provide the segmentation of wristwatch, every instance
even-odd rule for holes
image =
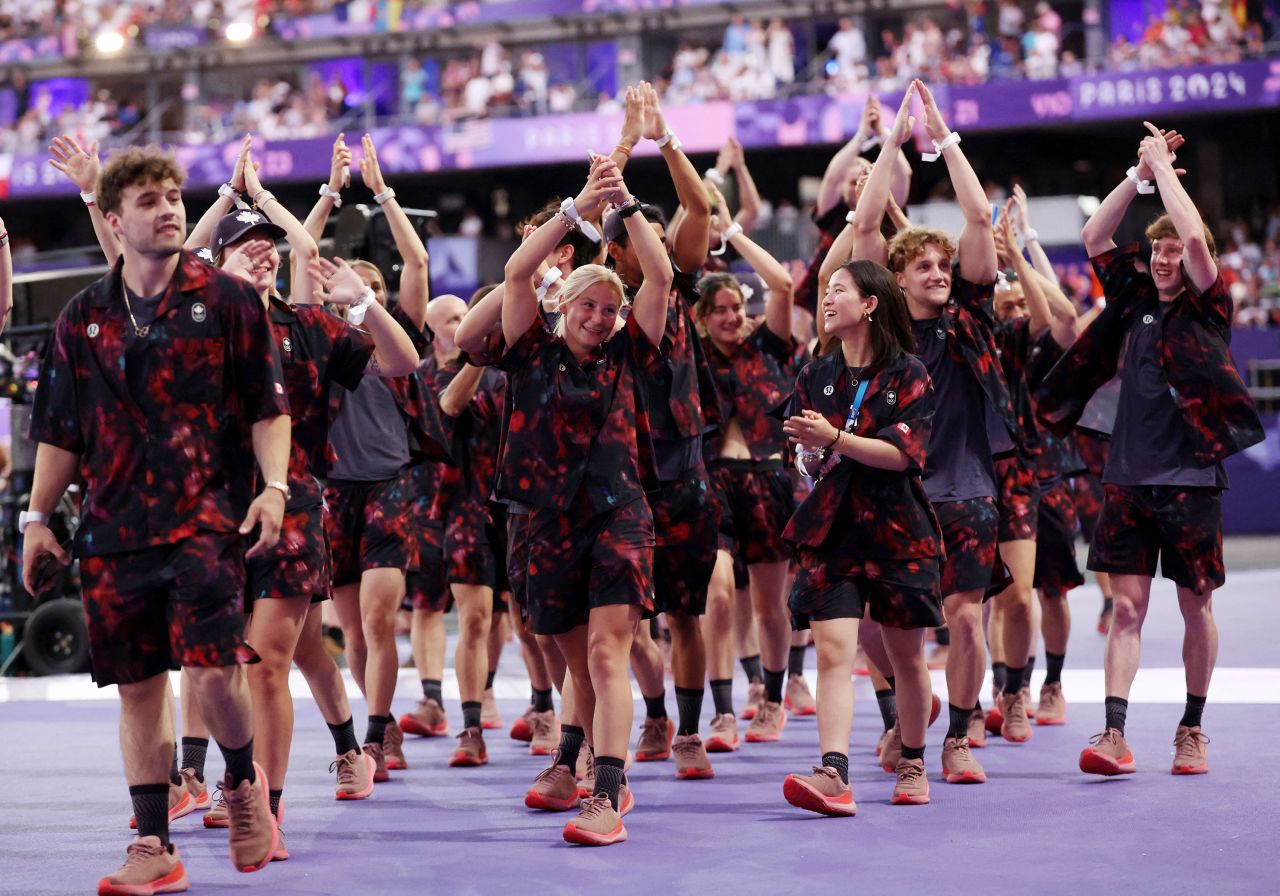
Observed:
[[[20,534],[24,534],[27,527],[30,523],[36,523],[47,524],[48,520],[48,516],[43,513],[31,511],[22,511],[19,516],[18,529]]]
[[[286,482],[275,480],[265,482],[264,489],[276,489],[282,493],[287,502],[291,497],[291,491]]]

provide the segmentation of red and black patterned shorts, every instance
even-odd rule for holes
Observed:
[[[999,519],[998,542],[1003,543],[1011,541],[1035,539],[1038,516],[1037,509],[1039,493],[1034,463],[1015,452],[1012,454],[996,459],[994,463],[997,478],[999,495],[998,501]]]
[[[984,497],[955,501],[932,503],[942,531],[945,555],[940,578],[940,592],[943,597],[982,588],[987,598],[999,593],[1012,581],[998,551],[999,512],[993,499]]]
[[[526,592],[529,546],[528,535],[528,508],[513,509],[509,506],[506,511],[507,557],[506,567],[510,594],[516,605],[522,608],[527,607]]]
[[[705,614],[707,588],[715,566],[718,542],[719,508],[713,497],[708,477],[700,467],[687,472],[681,479],[665,483],[660,490],[647,496],[653,514],[656,542],[653,565],[655,604],[658,612],[678,611],[695,617]]]
[[[620,605],[638,606],[646,616],[654,613],[652,572],[654,537],[652,514],[643,497],[606,513],[593,512],[581,492],[565,513],[533,506],[527,520],[526,608],[532,633],[543,635],[563,634],[588,622],[591,609],[603,606]]]
[[[1123,486],[1106,483],[1104,504],[1088,559],[1088,569],[1101,572],[1154,577],[1158,559],[1162,575],[1180,585],[1202,595],[1226,583],[1222,549],[1222,517],[1221,492],[1218,488],[1164,485],[1146,486]]]
[[[1075,546],[1076,519],[1074,498],[1067,480],[1061,479],[1042,492],[1040,501],[1034,578],[1033,585],[1051,597],[1065,596],[1066,592],[1085,583],[1077,562]]]
[[[416,563],[414,528],[411,524],[415,493],[410,468],[406,468],[396,479],[371,482],[330,480],[325,490],[325,498],[329,507],[328,528],[332,558],[333,588],[358,583],[364,570],[380,568],[408,569]]]
[[[873,620],[889,627],[907,629],[942,626],[944,622],[939,584],[940,563],[937,558],[910,559],[887,561],[860,560],[849,557],[835,557],[808,547],[799,547],[798,552],[798,572],[789,600],[793,630],[809,629],[811,622],[845,618],[864,618],[868,612]]]
[[[413,609],[434,612],[447,612],[452,609],[453,601],[449,587],[443,553],[444,531],[443,523],[433,520],[424,520],[416,523],[414,527],[417,541],[416,562],[406,573],[406,601]]]
[[[82,557],[79,565],[88,630],[93,679],[99,687],[140,682],[177,667],[224,667],[257,660],[243,639],[245,624],[243,598],[246,577],[244,552],[251,543],[237,533],[200,533],[174,543],[123,553]]]
[[[244,613],[251,614],[255,600],[307,597],[313,603],[322,602],[330,597],[330,554],[326,523],[327,512],[323,505],[318,504],[308,508],[286,511],[277,545],[267,554],[248,561]]]
[[[499,593],[507,590],[505,520],[501,528],[495,523],[496,511],[486,502],[464,501],[460,505],[446,509],[444,556],[447,580],[450,584],[473,585],[488,587]]]
[[[1075,433],[1078,451],[1087,472],[1077,475],[1073,481],[1073,493],[1081,534],[1085,541],[1091,544],[1102,509],[1104,491],[1102,481],[1110,440],[1087,429],[1077,429]]]
[[[782,533],[795,510],[796,504],[791,481],[781,460],[760,461],[721,459],[716,461],[713,474],[724,500],[725,515],[720,522],[721,548],[729,550],[749,568],[754,564],[788,561],[794,556],[791,548],[782,538]]]

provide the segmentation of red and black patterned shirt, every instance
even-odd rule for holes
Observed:
[[[793,381],[788,372],[795,359],[796,344],[794,340],[784,340],[772,332],[766,324],[760,323],[748,337],[728,354],[723,353],[709,338],[704,337],[703,344],[720,399],[718,415],[722,422],[721,431],[708,447],[708,457],[714,458],[719,455],[724,430],[730,420],[736,418],[753,460],[761,461],[785,451],[787,443],[780,417],[775,413],[790,393]]]

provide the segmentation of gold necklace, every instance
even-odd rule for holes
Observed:
[[[127,289],[122,276],[122,293],[128,314],[135,333],[136,337],[141,338],[146,338],[149,332],[150,325],[139,327],[132,311]]]

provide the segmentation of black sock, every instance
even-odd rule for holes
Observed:
[[[461,704],[464,728],[481,728],[482,701],[463,701]]]
[[[236,788],[243,780],[252,783],[256,780],[253,764],[253,738],[240,748],[232,749],[218,744],[224,758],[227,779],[232,789]]]
[[[615,811],[619,808],[619,791],[625,780],[624,767],[624,759],[606,756],[595,756],[595,789],[597,794],[607,795]]]
[[[1103,595],[1103,603],[1102,614],[1104,615],[1113,612],[1114,600],[1112,596]]]
[[[961,708],[949,702],[948,707],[949,717],[947,738],[959,738],[967,736],[969,720],[973,713],[972,708]]]
[[[792,646],[789,651],[787,674],[791,676],[799,677],[804,675],[804,664],[806,652],[806,647],[802,646]]]
[[[1117,729],[1123,736],[1125,729],[1128,701],[1122,697],[1105,697],[1106,728],[1111,729]]]
[[[949,646],[950,642],[950,635],[949,628],[945,626],[936,629],[935,634],[935,641],[938,646]]]
[[[1061,679],[1061,674],[1065,659],[1065,654],[1054,654],[1046,651],[1047,670],[1044,684],[1047,685],[1060,683]]]
[[[364,743],[375,743],[380,745],[384,742],[386,729],[392,720],[392,716],[379,716],[369,715],[367,725],[366,735]]]
[[[535,712],[545,712],[554,710],[552,694],[552,689],[540,690],[535,688],[532,692],[532,705]]]
[[[351,716],[346,721],[337,725],[328,724],[328,726],[334,741],[336,754],[340,756],[354,750],[358,752],[360,748],[354,732],[354,722]]]
[[[197,738],[183,737],[181,741],[183,758],[182,763],[182,768],[189,768],[194,770],[197,781],[204,782],[204,770],[209,740],[205,738]]]
[[[562,723],[559,750],[558,764],[567,766],[571,772],[575,770],[580,751],[585,738],[585,733],[582,727]]]
[[[785,670],[779,670],[775,671],[764,669],[763,674],[767,702],[782,703],[782,692],[785,675]]]
[[[916,759],[923,760],[924,758],[925,747],[923,746],[916,748],[908,747],[904,744],[902,748],[901,755],[903,759],[912,760]]]
[[[273,789],[269,790],[269,798],[270,810],[273,817],[279,818],[279,809],[282,797],[283,789]]]
[[[486,677],[485,690],[492,690],[496,674],[496,669],[488,672]]]
[[[164,845],[169,844],[168,813],[168,797],[170,785],[166,782],[157,784],[135,785],[128,787],[137,824],[137,833],[138,837],[157,836]]]
[[[645,696],[643,697],[646,708],[646,713],[647,717],[657,719],[663,719],[667,718],[667,712],[665,706],[665,689],[656,696],[652,697]]]
[[[847,785],[848,783],[848,759],[847,754],[835,752],[827,752],[822,755],[821,764],[824,767],[834,768],[838,773],[842,782]]]
[[[997,692],[1003,692],[1008,678],[1008,665],[1002,662],[993,662],[991,666],[994,686]]]
[[[1029,688],[1036,663],[1036,658],[1034,655],[1029,657],[1024,668],[1023,686]]]
[[[709,681],[716,715],[735,714],[732,702],[732,679],[718,679]]]
[[[746,675],[749,682],[757,682],[763,679],[762,663],[759,654],[748,657],[744,657],[740,658],[740,664]]]
[[[443,707],[442,688],[442,681],[435,679],[421,679],[422,688],[424,697],[430,699],[434,700]]]
[[[1020,692],[1025,682],[1029,677],[1029,669],[1016,667],[1008,666],[1006,672],[1006,680],[1001,692],[1005,694],[1015,694]]]
[[[705,690],[701,688],[684,688],[677,685],[675,689],[678,712],[678,724],[677,735],[697,735]]]
[[[1205,707],[1207,696],[1196,696],[1188,692],[1186,699],[1186,707],[1180,725],[1190,727],[1197,727],[1201,725],[1203,711]]]
[[[169,777],[171,783],[177,786],[181,786],[182,780],[180,773],[179,760],[179,755],[177,749],[177,744],[175,747],[172,764]]]
[[[895,692],[891,689],[875,690],[875,695],[882,717],[883,724],[886,731],[892,729],[897,720],[897,709]]]
[[[894,676],[890,675],[885,676],[885,680],[889,688],[896,693],[896,680]]]

